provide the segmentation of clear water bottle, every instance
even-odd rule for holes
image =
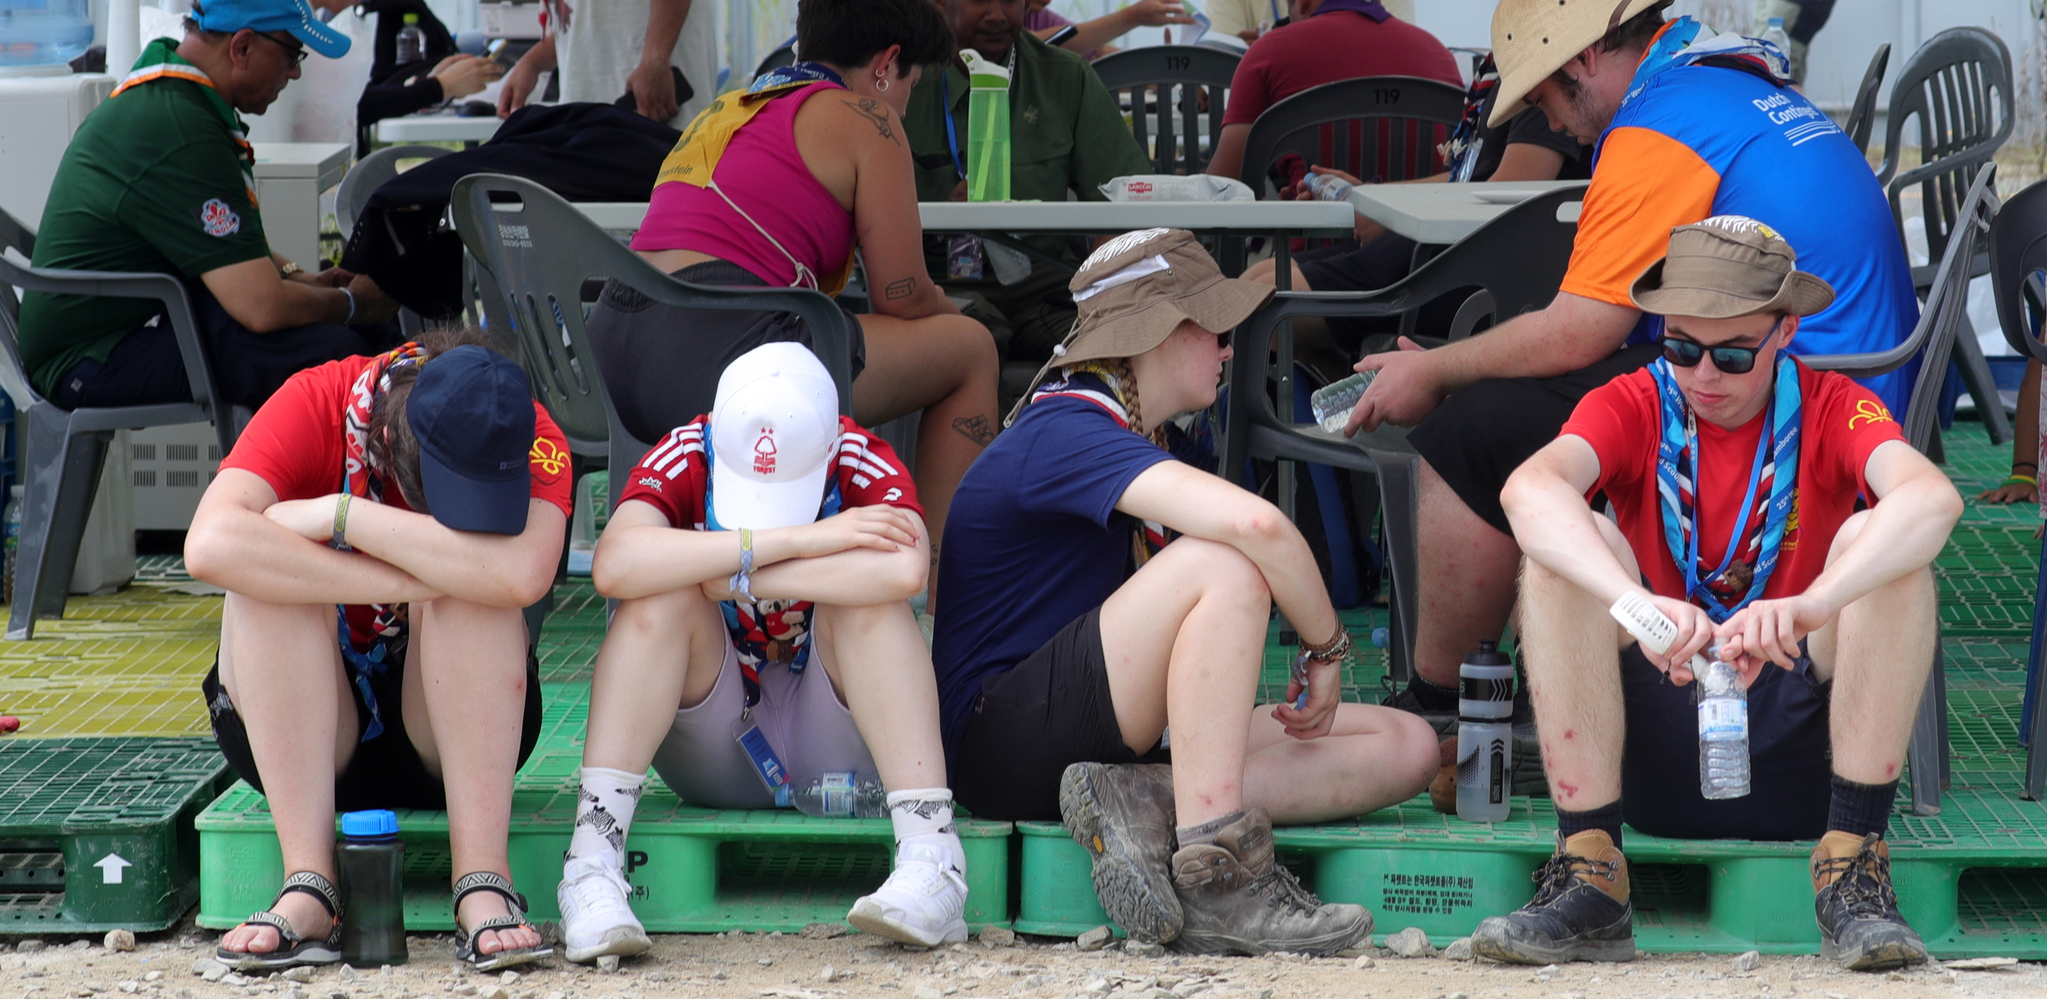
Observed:
[[[1468,822],[1499,822],[1509,817],[1512,761],[1511,721],[1515,668],[1507,655],[1498,651],[1496,642],[1486,641],[1461,664],[1458,738],[1457,815]]]
[[[794,807],[806,815],[818,817],[853,818],[876,818],[887,816],[887,791],[870,775],[844,771],[829,771],[807,777],[800,777],[777,789],[776,802],[779,807]]]
[[[0,0],[0,70],[39,66],[61,66],[81,54],[91,45],[94,35],[90,0]],[[113,70],[117,73],[127,72],[126,66]]]
[[[1718,643],[1708,648],[1706,668],[1697,677],[1700,747],[1700,787],[1703,798],[1715,800],[1743,797],[1750,793],[1749,722],[1745,687],[1733,666],[1721,660]]]
[[[1792,51],[1792,43],[1785,26],[1783,18],[1779,17],[1771,17],[1760,39],[1775,45],[1788,59]]]
[[[4,515],[4,580],[0,580],[0,603],[12,604],[17,555],[23,519],[23,485],[11,485]]]
[[[1318,424],[1331,433],[1342,433],[1354,408],[1375,376],[1374,371],[1351,375],[1315,391],[1310,398],[1311,409]]]
[[[397,837],[398,828],[394,813],[385,809],[345,813],[341,820],[343,837],[335,847],[344,912],[341,942],[343,960],[355,968],[406,964],[408,957],[403,914],[403,886],[404,844]]]
[[[403,26],[396,36],[396,61],[400,66],[424,61],[426,45],[424,31],[418,26],[419,16],[415,13],[408,13],[403,16]]]
[[[1350,191],[1354,185],[1335,175],[1310,172],[1302,181],[1317,200],[1330,201],[1346,201]]]

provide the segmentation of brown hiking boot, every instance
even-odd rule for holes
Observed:
[[[1254,807],[1220,833],[1213,844],[1184,847],[1172,855],[1173,881],[1186,919],[1175,947],[1188,953],[1254,955],[1277,951],[1323,955],[1335,954],[1368,939],[1374,920],[1361,905],[1323,904],[1274,859],[1271,823],[1265,810]]]
[[[1929,955],[1923,942],[1902,918],[1890,877],[1888,845],[1876,834],[1863,835],[1831,830],[1818,842],[1811,855],[1811,875],[1816,896],[1816,916],[1822,935],[1822,957],[1850,970],[1875,971],[1925,963]]]
[[[1088,850],[1093,860],[1092,876],[1097,895],[1107,915],[1138,942],[1169,943],[1181,933],[1182,909],[1174,890],[1170,861],[1175,847],[1175,804],[1170,765],[1071,764],[1062,775],[1059,800],[1063,821],[1073,838]]]
[[[1474,953],[1495,961],[1539,965],[1578,961],[1629,961],[1635,957],[1627,860],[1605,832],[1591,829],[1560,840],[1556,853],[1533,876],[1539,887],[1531,902],[1511,914],[1484,919],[1470,939]]]

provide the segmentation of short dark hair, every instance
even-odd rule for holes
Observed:
[[[902,46],[898,66],[899,76],[907,76],[910,67],[932,65],[948,61],[957,49],[954,36],[935,0],[798,0],[795,50],[801,58],[843,67],[859,67],[893,44]]]
[[[1598,43],[1601,52],[1610,52],[1620,50],[1645,50],[1655,36],[1665,25],[1664,11],[1675,0],[1663,0],[1650,8],[1635,15],[1609,31]]]
[[[389,483],[397,486],[406,503],[415,513],[430,514],[420,472],[420,444],[406,417],[406,402],[424,365],[409,365],[391,372],[391,385],[373,404],[368,431],[372,461]],[[430,359],[464,345],[478,345],[494,351],[499,350],[482,330],[468,326],[451,326],[426,330],[416,340]]]

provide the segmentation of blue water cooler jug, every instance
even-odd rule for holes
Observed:
[[[94,30],[88,0],[0,0],[0,75],[13,68],[65,64],[85,51],[93,42]]]

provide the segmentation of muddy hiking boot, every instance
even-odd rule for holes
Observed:
[[[1373,925],[1372,916],[1360,905],[1324,904],[1274,859],[1271,823],[1265,810],[1254,807],[1220,833],[1214,843],[1180,848],[1172,857],[1173,881],[1185,919],[1175,947],[1182,952],[1207,955],[1255,955],[1277,951],[1327,956],[1368,941]]]
[[[1830,830],[1815,847],[1810,858],[1817,920],[1822,936],[1821,957],[1849,970],[1868,971],[1891,969],[1927,962],[1928,952],[1922,940],[1902,918],[1890,876],[1888,846],[1877,834],[1862,835]]]
[[[1576,961],[1629,961],[1636,957],[1627,862],[1605,831],[1581,832],[1559,843],[1556,854],[1533,875],[1539,888],[1529,903],[1507,916],[1486,918],[1470,938],[1474,954],[1500,962],[1540,965]]]
[[[1059,800],[1063,822],[1074,839],[1087,849],[1093,860],[1093,884],[1106,914],[1137,942],[1167,943],[1181,933],[1182,909],[1174,891],[1170,862],[1175,848],[1175,810],[1171,768],[1167,765],[1112,765],[1097,763],[1071,764],[1061,777]]]

